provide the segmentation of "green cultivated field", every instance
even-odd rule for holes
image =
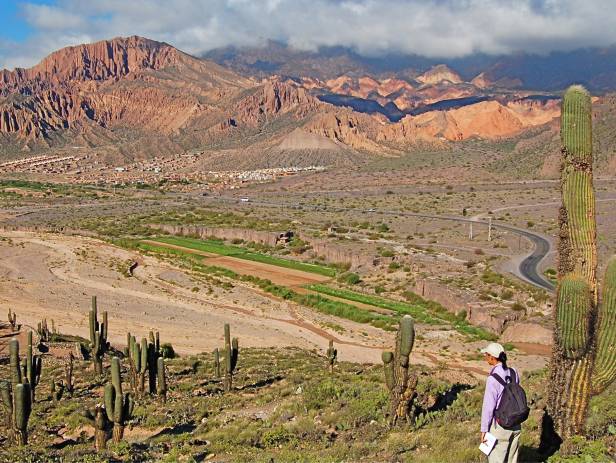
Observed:
[[[335,269],[322,265],[306,263],[272,256],[265,254],[253,252],[241,247],[225,244],[221,241],[213,240],[204,240],[180,237],[159,237],[151,239],[154,241],[201,251],[253,261],[317,274],[330,277],[334,277],[337,274]]]
[[[494,335],[480,328],[474,326],[468,323],[463,316],[458,316],[448,311],[441,305],[433,301],[428,301],[410,292],[405,293],[405,296],[413,302],[409,303],[391,300],[344,289],[334,288],[321,284],[307,285],[308,289],[319,293],[385,309],[391,310],[401,315],[409,314],[418,322],[429,324],[450,324],[460,333],[475,339],[492,340],[497,339]]]

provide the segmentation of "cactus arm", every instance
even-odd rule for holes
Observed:
[[[103,322],[101,327],[101,331],[103,342],[107,343],[108,331],[108,312],[104,310],[103,315]]]
[[[18,445],[23,445],[27,444],[27,426],[31,411],[31,393],[29,384],[17,384],[14,389],[14,422]]]
[[[239,342],[237,338],[233,338],[232,342],[231,357],[231,372],[234,372],[236,368],[238,359],[239,351]]]
[[[145,337],[141,339],[140,356],[141,354],[140,363],[140,370],[139,370],[142,374],[146,371],[148,362],[148,343],[146,338]]]
[[[606,389],[608,385],[616,379],[616,258],[613,257],[608,264],[605,275],[602,300],[598,312],[597,343],[595,361],[592,380],[593,386],[593,392],[600,393]]]
[[[157,359],[157,391],[158,395],[162,396],[164,401],[166,401],[167,387],[165,370],[164,359],[162,356]]]
[[[592,305],[590,287],[583,279],[573,276],[567,276],[560,280],[557,293],[556,314],[556,327],[559,344],[562,348],[563,354],[568,359],[578,359],[587,354],[589,342],[590,312]]]
[[[22,374],[20,361],[19,354],[19,343],[17,339],[11,339],[9,342],[10,362],[11,372],[11,383],[14,389],[16,384],[22,383]]]
[[[228,324],[224,325],[225,349],[225,370],[228,374],[232,372],[232,366],[231,349],[230,332],[230,328]]]
[[[113,415],[114,406],[115,400],[115,390],[112,383],[107,383],[104,388],[104,394],[105,412],[109,421],[113,421],[114,416]]]
[[[97,297],[92,295],[91,310],[89,314],[89,318],[90,340],[93,345],[95,341],[95,333],[98,329],[97,322]]]
[[[408,358],[412,350],[414,343],[415,332],[414,329],[414,323],[412,317],[408,316],[404,316],[400,321],[400,352],[402,361],[401,366],[405,366],[408,365]]]
[[[386,385],[389,391],[392,391],[395,386],[394,377],[394,354],[388,351],[382,352],[382,360],[384,365],[384,369]]]

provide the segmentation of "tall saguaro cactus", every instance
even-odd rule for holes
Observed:
[[[414,372],[410,371],[410,363],[409,358],[413,348],[415,335],[414,322],[411,316],[406,315],[399,320],[399,328],[396,337],[395,352],[385,351],[382,355],[382,360],[384,364],[385,379],[387,387],[390,391],[391,407],[391,423],[394,427],[399,419],[406,419],[409,424],[413,421],[415,412],[413,402],[416,396],[417,376]]]
[[[131,393],[122,393],[122,382],[120,364],[119,358],[113,357],[111,361],[111,382],[105,386],[104,393],[105,410],[109,421],[113,423],[113,441],[116,443],[120,442],[123,438],[126,421],[131,419],[134,407],[134,401]]]
[[[607,266],[601,300],[598,296],[596,226],[592,165],[592,126],[591,97],[582,86],[572,86],[566,92],[562,101],[561,125],[562,156],[561,179],[562,204],[559,213],[558,274],[559,280],[556,297],[554,346],[551,364],[551,380],[548,404],[548,414],[559,437],[564,439],[583,431],[590,397],[603,391],[616,377],[616,259],[612,258]]]
[[[231,341],[229,324],[225,324],[224,327],[225,342],[224,361],[225,372],[224,387],[225,392],[228,392],[232,390],[233,375],[236,367],[239,354],[239,346],[238,339],[234,337]]]
[[[25,379],[26,375],[22,375],[22,369],[19,354],[19,343],[16,339],[12,339],[9,343],[9,348],[11,375],[11,382],[3,381],[0,385],[0,398],[5,412],[7,429],[9,429],[14,441],[18,445],[26,445],[28,440],[27,427],[32,408],[32,399],[31,386]]]
[[[106,310],[103,313],[103,319],[102,323],[98,323],[97,312],[97,297],[92,295],[92,307],[89,316],[90,344],[95,372],[100,375],[103,373],[103,359],[104,355],[109,349],[110,345],[107,340],[108,330],[108,318]]]

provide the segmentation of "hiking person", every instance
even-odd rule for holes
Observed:
[[[492,368],[487,379],[483,402],[481,422],[481,443],[486,442],[485,435],[488,431],[498,440],[488,457],[488,463],[517,463],[518,458],[519,440],[521,429],[521,423],[527,419],[529,410],[526,403],[526,397],[524,391],[519,385],[520,378],[518,372],[507,365],[507,358],[503,345],[496,343],[491,343],[481,350],[487,362]]]

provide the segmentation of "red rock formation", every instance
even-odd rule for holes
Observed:
[[[4,70],[0,71],[0,92],[5,94],[27,88],[31,91],[37,91],[76,81],[103,81],[109,79],[118,79],[138,70],[151,69],[160,69],[180,62],[186,55],[169,45],[140,37],[135,36],[127,38],[119,38],[64,48],[51,54],[34,67],[27,69],[18,68],[13,71]]]
[[[254,126],[270,118],[283,114],[292,112],[296,118],[302,118],[323,105],[319,100],[308,93],[306,89],[295,84],[274,79],[267,82],[263,85],[253,94],[239,102],[234,111],[233,119],[238,122],[249,124]]]
[[[174,132],[194,118],[210,110],[217,112],[208,102],[214,104],[254,84],[217,65],[194,58],[166,44],[138,37],[130,37],[65,48],[53,53],[32,68],[0,71],[0,133],[10,133],[26,139],[35,139],[47,136],[52,132],[75,127],[87,122],[92,122],[103,127],[124,126],[166,134]]]

